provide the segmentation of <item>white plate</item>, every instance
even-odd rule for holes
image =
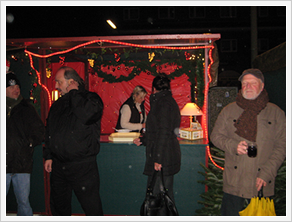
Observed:
[[[118,129],[120,130],[116,130],[116,132],[123,133],[124,131],[124,133],[132,131],[128,129]]]

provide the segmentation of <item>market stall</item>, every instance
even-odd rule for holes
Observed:
[[[202,126],[203,138],[195,141],[180,140],[182,155],[182,171],[176,176],[175,187],[175,196],[181,215],[192,216],[199,207],[198,202],[200,193],[204,192],[205,187],[196,181],[204,179],[198,174],[200,162],[205,162],[209,155],[208,146],[208,90],[211,79],[210,71],[213,63],[212,52],[214,48],[214,41],[220,39],[220,34],[193,34],[191,35],[168,35],[93,37],[34,39],[7,39],[7,47],[11,52],[8,57],[12,61],[18,58],[24,62],[29,61],[29,75],[34,77],[33,87],[30,91],[30,95],[35,104],[39,106],[42,119],[45,120],[51,105],[58,97],[54,89],[54,74],[59,67],[65,65],[73,67],[84,79],[89,90],[98,93],[104,101],[104,113],[101,126],[101,151],[97,158],[101,180],[101,196],[104,206],[104,213],[108,215],[138,215],[141,202],[144,197],[146,177],[142,175],[145,155],[145,149],[136,146],[131,143],[118,143],[108,142],[108,137],[114,130],[118,116],[118,112],[121,105],[129,96],[136,85],[142,85],[149,92],[145,103],[146,112],[149,112],[149,96],[151,92],[151,84],[153,79],[158,72],[165,72],[171,80],[171,90],[181,110],[187,102],[194,102],[201,108],[203,115],[197,118]],[[37,211],[49,215],[49,175],[39,170],[41,166],[39,149],[35,154],[38,163],[34,167],[38,166],[38,171],[33,170],[33,177],[39,178],[38,182],[44,185],[44,192],[36,194],[34,189],[31,193],[32,203],[42,195],[45,203]],[[80,208],[73,197],[73,212],[77,214],[83,214]],[[189,116],[182,116],[181,127],[189,127]],[[126,185],[122,178],[128,178],[133,182],[129,186]],[[8,204],[7,211],[13,211],[13,204]],[[12,53],[15,48],[20,49],[20,53]],[[16,68],[17,64],[11,63],[11,69]],[[113,199],[117,206],[112,205]],[[112,181],[119,181],[117,184]]]

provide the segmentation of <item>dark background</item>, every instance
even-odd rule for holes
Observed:
[[[251,27],[251,6],[141,6],[7,6],[5,11],[9,19],[12,15],[13,19],[6,23],[6,39],[23,38],[73,37],[94,36],[144,35],[169,34],[186,34],[217,33],[221,33],[221,39],[216,41],[220,63],[218,69],[218,85],[227,86],[236,85],[238,76],[243,70],[252,66],[251,49],[251,34],[257,32],[257,54],[263,53],[286,41],[286,6],[256,6],[256,14],[255,29]],[[113,30],[105,21],[110,18],[116,25],[117,29]]]

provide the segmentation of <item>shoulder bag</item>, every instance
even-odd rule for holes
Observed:
[[[177,209],[173,201],[169,196],[165,187],[163,177],[163,169],[161,169],[161,177],[163,188],[163,190],[158,194],[157,195],[153,195],[153,190],[156,180],[158,171],[154,171],[151,180],[148,187],[147,187],[145,200],[143,202],[140,209],[140,215],[143,216],[157,216],[158,211],[164,207],[165,206],[166,207],[168,216],[179,216]]]

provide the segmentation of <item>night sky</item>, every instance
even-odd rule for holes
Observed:
[[[101,7],[95,6],[89,7],[75,6],[77,7],[69,6],[71,7],[53,6],[8,6],[6,9],[6,39],[15,38],[30,38],[53,37],[69,37],[92,36],[99,36],[108,35],[111,29],[106,22],[106,18],[108,7]]]

